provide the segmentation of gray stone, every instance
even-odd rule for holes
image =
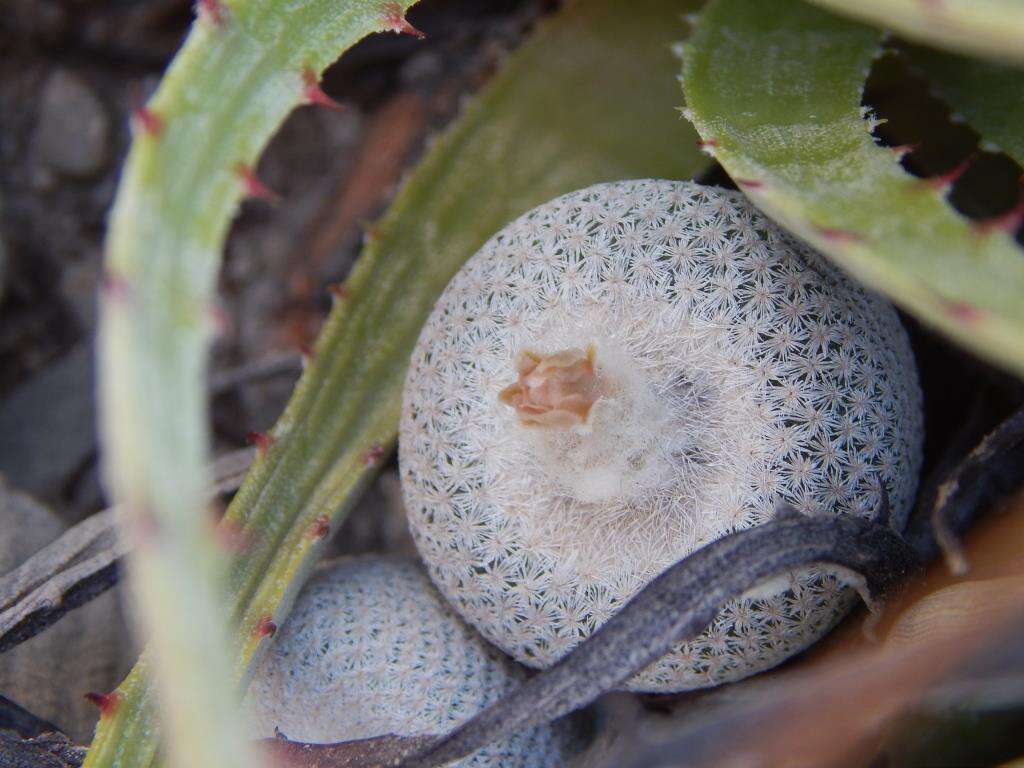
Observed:
[[[42,497],[55,494],[71,474],[82,466],[95,447],[94,367],[91,347],[83,344],[47,367],[12,392],[0,405],[0,469],[20,488]]]
[[[100,249],[96,248],[94,252],[91,248],[81,260],[65,263],[60,278],[60,293],[83,331],[91,332],[96,323],[98,286],[102,260]]]
[[[43,89],[35,139],[38,159],[42,164],[63,175],[73,177],[86,177],[94,175],[104,167],[109,157],[110,119],[104,107],[88,85],[74,74],[65,70],[57,70],[49,77]]]

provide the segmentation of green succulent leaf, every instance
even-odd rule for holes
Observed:
[[[882,33],[792,0],[715,0],[708,5],[683,53],[683,78],[687,112],[707,148],[758,206],[862,281],[971,350],[1020,374],[1024,369],[1024,255],[1004,229],[974,225],[951,208],[940,185],[909,176],[891,150],[875,145],[861,100],[865,78],[880,48]]]
[[[983,147],[1004,152],[1020,165],[1024,165],[1024,69],[944,53],[930,49],[914,48],[905,51],[912,65],[929,78],[934,89],[952,109],[954,114],[962,118],[981,135]]]
[[[695,146],[696,135],[672,110],[677,97],[670,43],[683,30],[676,17],[696,2],[595,0],[571,4],[539,29],[430,148],[370,237],[315,346],[314,357],[271,435],[274,441],[255,465],[227,512],[226,522],[247,547],[229,563],[227,601],[234,631],[234,677],[243,683],[271,622],[282,622],[329,529],[334,530],[395,439],[406,363],[421,327],[439,294],[464,261],[507,221],[553,196],[597,182],[632,177],[688,178],[708,165]],[[141,486],[150,501],[153,488],[195,487],[206,448],[205,405],[200,391],[208,332],[203,325],[224,234],[238,199],[239,181],[230,170],[238,160],[251,164],[269,136],[301,98],[300,73],[305,65],[318,71],[370,24],[372,14],[348,31],[329,21],[365,4],[314,0],[250,0],[231,20],[244,25],[245,35],[230,46],[214,38],[215,28],[193,34],[151,106],[166,119],[165,134],[139,137],[130,159],[114,219],[110,259],[119,288],[105,303],[108,420],[124,445],[115,446],[112,468],[152,477]],[[121,686],[118,711],[102,720],[86,768],[144,768],[153,762],[157,739],[147,656]],[[269,63],[249,47],[248,39],[273,41],[277,52]],[[182,110],[192,117],[193,128],[178,127]],[[135,296],[146,300],[119,305],[115,299]],[[161,439],[138,433],[163,430]]]
[[[1024,64],[1024,3],[1015,0],[809,0],[835,12],[891,29],[909,39],[942,48],[982,57]]]
[[[227,557],[213,535],[206,491],[209,442],[205,381],[207,350],[214,327],[213,290],[228,224],[244,193],[253,187],[252,165],[278,125],[293,108],[317,94],[319,73],[338,55],[367,34],[396,27],[410,2],[307,0],[205,0],[188,37],[149,104],[135,115],[135,136],[121,180],[107,235],[99,336],[101,429],[106,484],[119,508],[119,523],[134,548],[127,565],[137,616],[150,642],[147,657],[164,717],[168,758],[178,768],[243,768],[255,762],[237,705],[235,681],[228,664],[228,618],[223,609]],[[141,712],[138,681],[102,701],[103,717],[85,765],[143,765],[151,759],[155,748],[150,711]],[[123,738],[122,728],[135,728],[135,738]]]

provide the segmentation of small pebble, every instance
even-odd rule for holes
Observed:
[[[39,162],[55,172],[68,177],[82,178],[94,175],[104,168],[109,156],[110,122],[108,114],[90,87],[81,78],[66,70],[56,70],[44,84],[35,139]]]

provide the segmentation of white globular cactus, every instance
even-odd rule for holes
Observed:
[[[417,563],[403,558],[360,557],[339,559],[322,567],[300,593],[296,605],[257,668],[246,699],[259,738],[272,738],[277,734],[302,742],[331,743],[386,736],[444,735],[521,684],[526,671],[484,641],[451,611]],[[580,721],[567,719],[526,730],[482,749],[454,764],[463,768],[553,768],[565,766],[584,743]]]
[[[808,514],[873,514],[885,484],[895,525],[903,526],[915,491],[922,443],[921,397],[910,344],[891,305],[862,289],[758,212],[741,194],[686,182],[643,180],[597,185],[556,199],[529,212],[495,235],[452,280],[422,332],[407,376],[400,435],[402,479],[412,532],[437,586],[467,620],[507,653],[531,666],[549,666],[590,634],[659,572],[713,539],[767,521],[783,501]],[[633,690],[677,691],[731,681],[773,666],[822,636],[852,605],[852,591],[823,568],[794,572],[777,587],[729,603],[703,635],[680,646],[629,682]]]

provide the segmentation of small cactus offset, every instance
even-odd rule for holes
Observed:
[[[465,625],[432,586],[418,561],[364,555],[325,563],[302,590],[288,622],[255,671],[247,699],[257,735],[270,740],[280,733],[291,740],[324,744],[385,736],[436,736],[448,733],[484,708],[521,687],[526,677],[524,670]],[[585,743],[585,718],[571,718],[526,729],[474,753],[471,757],[452,764],[452,768],[562,768]]]
[[[1017,0],[856,0],[809,0],[837,13],[887,27],[910,39],[969,54],[1024,64],[1024,5]]]
[[[1019,373],[1024,371],[1024,259],[1013,239],[1014,219],[972,223],[956,211],[945,198],[954,174],[931,180],[914,179],[900,166],[898,152],[877,145],[871,134],[873,123],[861,104],[865,76],[879,52],[884,33],[812,8],[796,0],[713,0],[702,13],[691,40],[682,47],[685,113],[701,135],[702,147],[716,158],[751,200],[777,221],[830,256],[847,271],[974,352]]]
[[[348,283],[334,291],[335,306],[285,413],[268,434],[254,437],[260,456],[223,522],[244,546],[228,559],[226,602],[232,636],[232,684],[247,680],[257,650],[274,634],[325,539],[387,454],[396,434],[403,376],[420,327],[446,283],[468,257],[506,220],[553,196],[594,182],[632,176],[690,177],[708,164],[694,146],[695,133],[672,115],[674,63],[667,45],[681,30],[664,22],[680,9],[674,1],[648,0],[625,9],[609,0],[571,6],[543,25],[433,146],[374,231]],[[213,283],[226,226],[242,194],[264,192],[252,170],[259,150],[290,109],[304,102],[324,103],[311,76],[360,35],[381,28],[415,34],[394,4],[305,2],[291,5],[262,0],[236,6],[202,3],[202,19],[153,100],[136,118],[140,133],[130,159],[113,221],[104,335],[106,425],[110,475],[119,497],[176,520],[187,519],[195,538],[203,526],[202,465],[207,442],[202,383]],[[150,651],[118,690],[118,709],[102,719],[87,761],[88,768],[143,768],[152,764],[158,744],[149,680],[156,659]],[[163,609],[153,621],[172,620]],[[226,67],[238,77],[218,75]]]

